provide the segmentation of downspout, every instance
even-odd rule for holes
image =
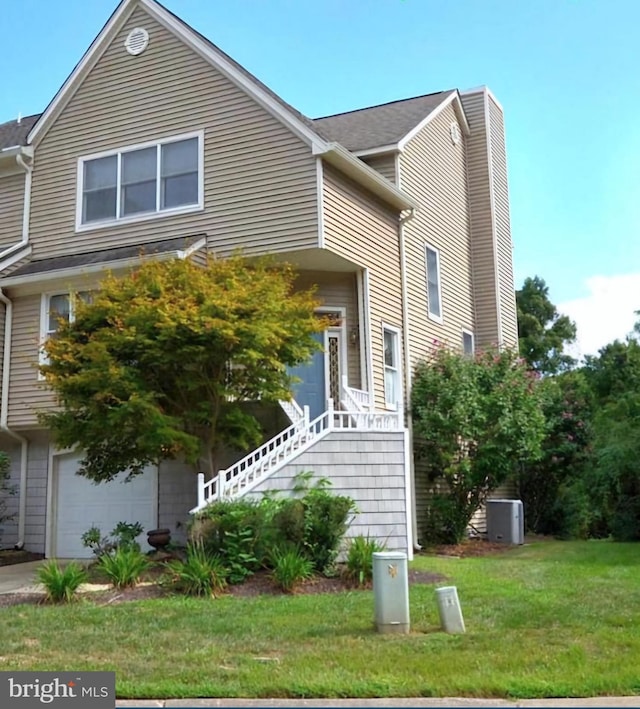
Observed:
[[[0,431],[20,442],[21,446],[20,475],[19,494],[18,540],[15,549],[21,549],[24,545],[26,513],[27,459],[28,451],[28,443],[27,439],[11,430],[8,425],[8,410],[11,355],[11,344],[13,309],[13,304],[0,287],[0,300],[5,306],[4,350],[3,355],[2,390],[0,404]]]
[[[401,269],[401,284],[404,358],[405,390],[405,397],[407,404],[405,415],[405,422],[408,432],[408,452],[410,463],[411,509],[412,546],[414,551],[420,551],[422,547],[418,544],[417,511],[415,492],[415,472],[413,458],[413,437],[411,423],[411,360],[409,343],[410,325],[409,327],[408,295],[405,242],[404,237],[404,224],[415,216],[415,210],[411,209],[408,214],[402,217],[399,222],[399,250]]]

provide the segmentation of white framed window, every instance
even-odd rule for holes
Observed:
[[[65,292],[42,294],[41,301],[41,343],[43,344],[48,339],[57,335],[61,320],[65,320],[69,322],[74,322],[76,315],[77,301],[81,300],[85,302],[90,302],[91,294],[89,291],[73,292],[74,293]],[[41,364],[47,364],[48,360],[43,346],[41,346],[39,360]]]
[[[441,275],[440,274],[440,259],[438,250],[428,245],[425,246],[426,257],[428,316],[437,322],[442,323]]]
[[[78,160],[76,230],[89,229],[162,216],[168,214],[199,210],[203,208],[203,131],[158,141],[131,146],[117,150],[83,157]]]
[[[463,329],[462,332],[462,344],[463,354],[472,358],[475,353],[475,349],[474,334],[470,331]]]
[[[391,326],[383,325],[383,355],[384,377],[385,405],[389,408],[396,409],[402,398],[399,335],[399,330]]]

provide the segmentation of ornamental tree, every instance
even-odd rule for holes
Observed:
[[[516,473],[522,461],[536,458],[540,455],[545,426],[538,376],[510,351],[480,353],[473,359],[441,347],[434,354],[433,359],[417,365],[412,391],[412,410],[419,475],[424,475],[434,492],[429,504],[423,535],[426,540],[439,543],[457,543],[462,539],[472,516],[491,492]]]
[[[266,261],[248,263],[239,257],[222,260],[209,259],[205,267],[188,260],[148,261],[124,277],[108,276],[86,304],[78,298],[74,322],[60,321],[58,332],[43,345],[49,362],[39,367],[60,406],[58,411],[40,413],[40,420],[49,428],[58,446],[84,450],[79,473],[97,482],[108,481],[125,470],[129,477],[140,474],[147,465],[180,456],[195,467],[216,471],[216,456],[223,446],[243,450],[257,444],[261,437],[260,425],[243,404],[247,400],[271,402],[290,398],[292,380],[286,368],[304,362],[319,346],[312,336],[326,326],[313,312],[318,304],[311,291],[294,291],[295,274],[291,267]]]

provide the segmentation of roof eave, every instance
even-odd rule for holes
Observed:
[[[374,156],[397,153],[397,152],[401,152],[398,143],[390,144],[377,147],[373,147],[364,149],[351,151],[354,155],[360,158]]]
[[[315,155],[319,156],[337,168],[344,174],[350,177],[390,205],[401,211],[405,210],[418,209],[419,203],[395,186],[375,170],[364,163],[355,155],[338,143],[328,143],[326,149],[314,151]]]
[[[75,278],[89,274],[93,274],[135,267],[146,261],[153,260],[185,259],[206,246],[206,237],[203,237],[184,249],[175,249],[158,253],[144,254],[80,266],[75,266],[48,271],[25,274],[21,276],[10,276],[0,279],[0,288],[26,286],[30,284]]]
[[[447,106],[452,105],[465,136],[469,136],[471,131],[461,102],[459,92],[455,90],[421,121],[398,142],[398,149],[402,152],[410,141],[440,114]]]

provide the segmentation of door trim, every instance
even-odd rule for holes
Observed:
[[[346,307],[340,306],[322,306],[315,309],[315,312],[322,314],[338,314],[340,318],[340,325],[331,325],[323,332],[325,395],[325,411],[326,409],[326,403],[330,397],[330,371],[328,339],[330,335],[336,335],[338,338],[338,347],[339,387],[342,387],[341,378],[346,373],[348,377],[348,360],[346,334]],[[333,402],[336,407],[340,402]]]

